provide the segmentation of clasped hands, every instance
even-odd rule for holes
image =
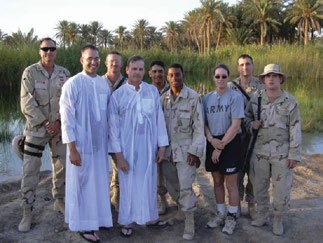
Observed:
[[[211,157],[213,163],[215,164],[219,162],[219,160],[221,153],[225,146],[224,142],[218,139],[214,138],[213,139],[212,137],[211,144],[214,148],[214,150]]]

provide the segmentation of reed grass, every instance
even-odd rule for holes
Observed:
[[[321,89],[323,78],[323,69],[322,65],[323,49],[319,43],[304,47],[298,45],[278,44],[262,47],[258,45],[238,46],[225,46],[212,51],[207,55],[201,55],[188,49],[175,53],[156,48],[142,51],[127,49],[122,51],[125,66],[128,58],[134,55],[142,55],[145,59],[146,71],[148,71],[150,62],[154,60],[163,60],[166,66],[175,63],[179,63],[184,67],[185,77],[187,85],[203,93],[210,91],[214,88],[211,76],[213,67],[220,63],[226,64],[230,68],[232,78],[238,76],[237,65],[237,58],[242,54],[248,54],[253,57],[255,66],[254,74],[257,75],[263,72],[263,67],[269,63],[278,63],[287,77],[287,81],[283,84],[283,88],[292,93],[300,103],[302,119],[302,127],[303,131],[323,131],[323,101],[319,100],[322,95]],[[39,60],[38,51],[36,47],[28,47],[24,46],[18,49],[14,49],[0,44],[0,86],[18,92],[20,85],[21,74],[27,66]],[[74,75],[82,70],[82,68],[79,60],[81,47],[76,46],[66,49],[58,48],[56,63],[65,67]],[[97,73],[103,75],[106,71],[104,61],[107,53],[111,49],[100,49],[101,65]],[[0,115],[0,121],[10,114],[2,109],[8,110],[8,104],[3,108],[1,104],[0,110],[3,115]],[[18,108],[9,106],[11,111]],[[2,87],[0,93],[6,92]],[[147,74],[144,79],[149,81]],[[121,72],[125,73],[124,68]]]

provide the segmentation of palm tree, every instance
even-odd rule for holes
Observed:
[[[221,1],[207,0],[200,0],[200,1],[202,5],[200,9],[200,18],[202,19],[203,23],[203,31],[205,34],[204,45],[206,48],[206,52],[209,52],[211,45],[211,35],[215,27],[215,20],[217,20],[221,22],[224,22],[224,18],[222,14],[221,7],[222,2]]]
[[[149,27],[149,22],[147,20],[143,19],[140,19],[136,21],[134,27],[133,32],[135,39],[139,38],[140,47],[141,52],[143,49],[144,38],[146,35],[148,25]]]
[[[274,29],[277,29],[277,25],[281,25],[278,21],[271,17],[272,16],[272,12],[278,8],[281,3],[281,1],[277,0],[246,0],[241,4],[243,4],[245,12],[244,13],[244,17],[245,15],[247,19],[252,19],[254,23],[254,24],[259,25],[260,29],[260,45],[263,46],[265,41],[265,39],[267,32],[268,26],[270,26]]]
[[[5,33],[0,29],[0,41],[4,41],[7,36],[9,35]]]
[[[165,35],[165,42],[167,46],[170,49],[171,53],[174,49],[177,50],[178,44],[180,40],[179,38],[181,34],[181,27],[179,23],[175,21],[169,21],[164,24],[166,25],[162,27],[161,30]]]
[[[26,34],[21,32],[21,30],[17,30],[19,31],[11,34],[13,35],[6,36],[8,37],[5,39],[5,44],[9,45],[13,47],[19,48],[21,46],[34,46],[38,44],[38,35],[34,36],[34,30],[33,28]]]
[[[236,20],[236,18],[231,11],[228,6],[228,3],[221,3],[220,8],[222,15],[219,19],[218,17],[215,22],[217,27],[216,30],[217,30],[216,47],[217,49],[220,45],[221,37],[223,36],[223,32],[227,32],[231,29],[233,28],[233,24]]]
[[[113,43],[113,37],[112,33],[108,30],[106,29],[104,29],[100,31],[98,35],[98,45],[100,46],[104,46],[102,47],[106,48]]]
[[[83,24],[79,26],[79,31],[80,37],[82,41],[82,43],[90,43],[91,41],[91,36],[90,31],[91,33],[91,27],[87,24]]]
[[[288,7],[288,12],[286,17],[284,21],[293,24],[297,24],[299,34],[303,33],[304,37],[304,45],[308,45],[309,34],[310,30],[317,31],[320,33],[321,29],[320,20],[323,20],[323,6],[321,0],[296,0],[291,3]]]
[[[59,39],[63,46],[65,48],[68,43],[67,42],[67,34],[68,30],[69,22],[65,20],[61,20],[63,21],[59,21],[55,28],[58,32],[55,34],[55,38]]]
[[[93,44],[96,45],[98,40],[96,39],[98,39],[98,35],[102,29],[103,28],[103,24],[102,24],[97,21],[92,21],[90,24],[90,33],[92,41]]]
[[[124,38],[127,32],[126,29],[128,29],[124,26],[120,25],[114,32],[118,35],[118,39],[117,41],[118,47],[119,45],[122,50],[123,46]]]
[[[72,46],[75,41],[77,36],[79,32],[79,25],[74,22],[70,22],[67,29],[66,36],[66,42],[68,46]]]
[[[193,9],[195,10],[190,11],[184,15],[184,19],[181,21],[183,29],[186,33],[187,37],[190,41],[194,42],[200,54],[204,52],[202,41],[203,38],[201,34],[201,24],[199,16],[199,10],[197,9]]]

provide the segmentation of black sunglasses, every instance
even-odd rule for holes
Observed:
[[[54,52],[56,49],[56,47],[43,47],[39,49],[43,50],[41,51],[48,52],[49,49],[50,52]]]
[[[217,79],[220,79],[221,77],[220,75],[215,75],[216,80]],[[223,75],[222,75],[222,80],[223,79],[225,79],[229,76]]]

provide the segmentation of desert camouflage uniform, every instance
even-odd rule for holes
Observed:
[[[115,200],[119,200],[119,188],[118,173],[118,168],[116,163],[109,155],[109,160],[113,161],[112,162],[112,175],[110,185],[112,189],[111,192],[117,191],[118,196],[117,194],[116,196],[118,199]],[[106,74],[102,75],[102,76],[107,82],[111,92],[111,94],[119,87],[127,82],[127,78],[124,78],[122,74],[121,73],[117,80],[113,85],[112,83],[109,79]]]
[[[107,81],[107,82],[109,86],[111,93],[117,89],[119,87],[127,82],[127,78],[124,78],[123,75],[120,74],[120,75],[115,83],[113,85],[112,83],[109,79],[105,73],[104,75],[101,76]],[[119,83],[122,82],[121,84]]]
[[[270,103],[266,93],[262,91],[261,98],[261,118],[263,125],[259,130],[253,153],[251,160],[251,172],[254,172],[255,179],[254,184],[254,190],[258,205],[258,212],[260,217],[267,217],[270,203],[268,190],[270,182],[270,176],[272,177],[273,189],[273,202],[274,212],[283,214],[288,208],[293,177],[293,170],[287,167],[288,159],[301,161],[301,131],[300,114],[297,102],[293,96],[284,91],[282,96],[277,99],[272,103]],[[257,94],[252,98],[246,109],[245,125],[251,133],[254,118],[257,117]]]
[[[204,117],[200,97],[196,92],[184,85],[178,97],[174,100],[170,89],[160,97],[164,113],[170,145],[166,149],[166,155],[168,162],[164,161],[162,165],[164,175],[166,179],[166,185],[167,189],[174,201],[177,201],[181,207],[182,212],[191,211],[196,209],[197,198],[193,192],[192,185],[196,177],[196,166],[190,166],[187,162],[188,153],[195,155],[201,159],[203,157],[205,149],[204,122]]]
[[[250,160],[249,163],[244,164],[241,169],[239,173],[238,178],[239,195],[241,200],[243,200],[244,196],[245,193],[246,195],[245,200],[249,203],[255,203],[252,178],[250,178],[249,172],[250,164]],[[251,97],[252,95],[257,93],[261,90],[265,89],[265,85],[259,81],[260,80],[256,77],[252,77],[252,78],[248,86],[244,91]],[[242,143],[242,155],[243,161],[246,157],[246,156],[251,137],[251,135],[247,132],[245,127],[243,123],[241,123],[242,135],[241,133]],[[249,101],[245,95],[231,82],[229,82],[228,87],[238,92],[243,96],[244,102],[244,108],[246,108],[248,101]],[[246,173],[248,177],[248,181],[246,186],[244,189],[244,177],[245,173]],[[240,85],[240,79],[239,77],[233,81]]]
[[[21,103],[21,109],[26,119],[26,123],[24,133],[26,137],[24,148],[23,165],[23,173],[21,185],[22,198],[22,207],[31,207],[35,199],[35,190],[38,183],[41,164],[42,153],[46,144],[49,143],[51,154],[51,160],[53,171],[53,183],[52,194],[54,199],[62,199],[65,195],[65,175],[66,153],[66,146],[62,144],[61,138],[60,134],[52,139],[42,124],[45,120],[52,121],[60,120],[59,107],[59,100],[61,93],[61,88],[70,75],[69,70],[57,65],[54,66],[54,71],[50,77],[47,72],[43,67],[40,61],[26,68],[22,75],[20,99]]]

